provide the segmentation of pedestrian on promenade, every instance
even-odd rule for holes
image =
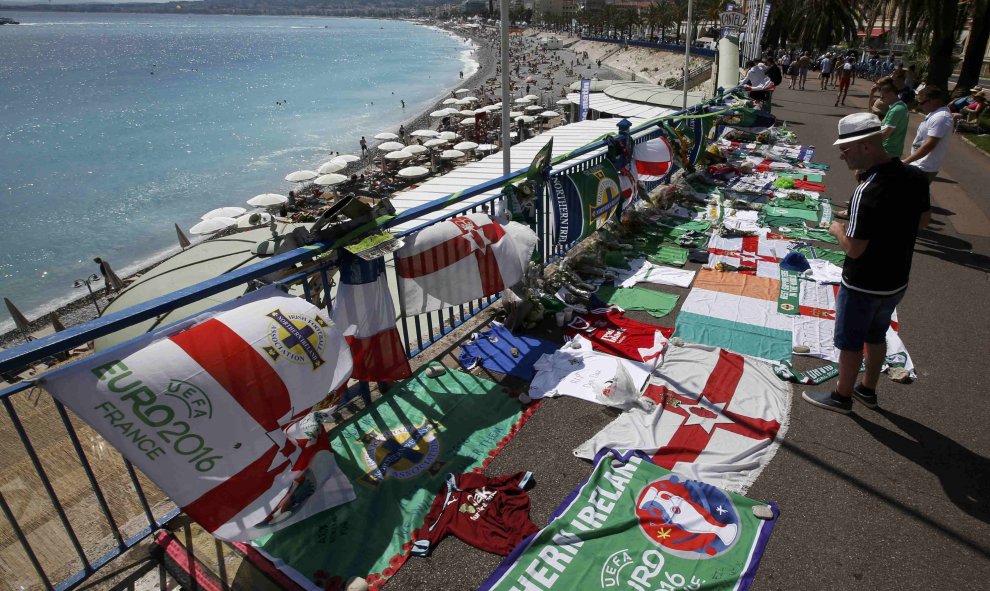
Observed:
[[[366,155],[368,147],[367,142],[364,136],[362,136],[360,140],[360,145],[362,157]]]
[[[805,86],[809,69],[811,63],[811,59],[807,51],[805,51],[798,60],[799,64],[799,78],[800,90],[805,90]]]
[[[886,335],[894,309],[906,293],[917,231],[928,224],[930,217],[929,189],[918,170],[888,156],[882,147],[881,121],[870,113],[854,113],[839,120],[837,146],[850,171],[862,171],[858,176],[860,183],[853,193],[848,224],[833,220],[828,232],[837,239],[846,257],[843,265],[841,285],[836,300],[834,344],[840,353],[838,387],[833,391],[804,391],[801,398],[817,407],[845,414],[851,411],[853,397],[871,409],[878,406],[876,391],[880,372],[886,356]],[[866,369],[862,382],[856,383],[866,345]]]
[[[838,87],[838,93],[835,106],[845,105],[845,100],[847,96],[848,90],[851,83],[854,70],[853,62],[853,58],[849,57],[841,66],[838,73],[838,78],[839,82]]]
[[[926,85],[918,94],[918,102],[922,109],[927,115],[924,121],[919,125],[912,147],[911,155],[904,159],[904,163],[917,167],[927,175],[929,184],[935,179],[943,161],[953,127],[953,122],[950,110],[946,106],[945,95],[941,89],[933,85]]]
[[[880,91],[880,97],[889,107],[883,120],[882,127],[883,146],[888,155],[895,158],[901,158],[908,128],[908,108],[897,92],[896,86],[890,81],[879,83]]]
[[[829,80],[832,72],[833,62],[830,54],[826,54],[821,60],[820,81],[820,90],[827,90]]]

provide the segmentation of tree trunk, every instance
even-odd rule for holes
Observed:
[[[953,97],[959,97],[969,94],[969,89],[978,83],[983,65],[983,60],[990,35],[990,0],[981,0],[975,3],[972,18],[972,25],[966,47],[958,81],[953,92]]]
[[[958,0],[943,0],[937,4],[933,13],[932,30],[932,36],[929,54],[929,67],[925,82],[943,89],[947,89],[948,80],[953,70],[952,58],[955,45],[955,29]]]

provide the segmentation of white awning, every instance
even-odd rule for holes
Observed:
[[[647,119],[654,119],[675,112],[675,109],[630,102],[612,98],[602,93],[589,94],[589,108],[599,112],[626,118],[633,117]],[[576,104],[580,104],[580,93],[568,93],[567,98]]]

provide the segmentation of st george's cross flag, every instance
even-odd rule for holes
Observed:
[[[636,145],[634,152],[635,160],[635,167],[639,180],[646,182],[651,181],[659,181],[671,171],[673,158],[669,142],[663,137],[658,137]]]
[[[771,233],[766,233],[762,235],[737,237],[723,237],[716,234],[710,240],[708,246],[709,257],[708,268],[714,268],[717,263],[722,262],[738,268],[743,273],[754,274],[760,277],[775,279],[780,277],[779,264],[793,242],[779,235]]]
[[[345,249],[339,249],[340,284],[333,306],[332,319],[345,337],[350,347],[354,367],[351,378],[364,381],[397,381],[410,377],[412,372],[396,324],[396,316],[391,294],[387,282],[385,261],[382,257],[369,261],[350,253]]]
[[[86,422],[134,464],[193,519],[220,539],[248,541],[355,498],[350,483],[338,468],[322,426],[313,417],[311,408],[345,383],[351,372],[351,358],[344,338],[321,309],[272,288],[262,290],[223,306],[221,310],[134,340],[45,375],[42,386]]]
[[[405,239],[405,246],[394,253],[403,312],[408,315],[420,314],[464,303],[497,293],[517,283],[523,278],[537,241],[536,233],[521,224],[510,222],[504,225],[485,214],[475,213],[457,217],[433,225]]]
[[[767,364],[721,349],[696,345],[669,348],[643,396],[657,403],[651,411],[633,410],[622,415],[574,451],[576,456],[591,459],[600,449],[641,450],[651,457],[654,463],[684,476],[737,492],[745,492],[774,454],[785,432],[791,401],[790,386],[778,379]]]

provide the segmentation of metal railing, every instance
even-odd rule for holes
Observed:
[[[0,391],[0,436],[6,444],[0,466],[6,478],[0,484],[0,508],[7,525],[0,528],[0,578],[13,588],[74,589],[114,559],[172,520],[180,512],[164,494],[104,442],[97,433],[38,388],[33,380],[26,380]],[[336,244],[316,243],[260,262],[5,351],[0,352],[0,375],[36,365],[90,341],[236,287],[249,288],[267,275],[289,269],[336,248]],[[408,357],[416,356],[497,300],[497,295],[426,314],[400,318],[401,334]],[[521,169],[463,191],[455,200],[451,195],[400,213],[383,225],[386,229],[408,223],[493,190],[527,172]],[[301,286],[304,297],[313,301],[313,286],[322,286],[325,305],[329,311],[333,304],[330,293],[336,263],[326,256],[315,265],[278,283]],[[557,245],[550,238],[552,216],[545,192],[539,207],[538,234],[544,264],[564,254],[572,245]],[[499,193],[434,219],[426,220],[398,234],[407,235],[466,212],[493,211],[504,197]],[[606,146],[602,139],[568,154],[563,172],[591,167],[607,158],[604,152],[581,158]],[[661,135],[654,121],[630,130],[637,144]],[[359,383],[350,389],[345,401],[358,396],[368,399],[369,384]],[[390,281],[396,281],[394,269],[389,269]]]

